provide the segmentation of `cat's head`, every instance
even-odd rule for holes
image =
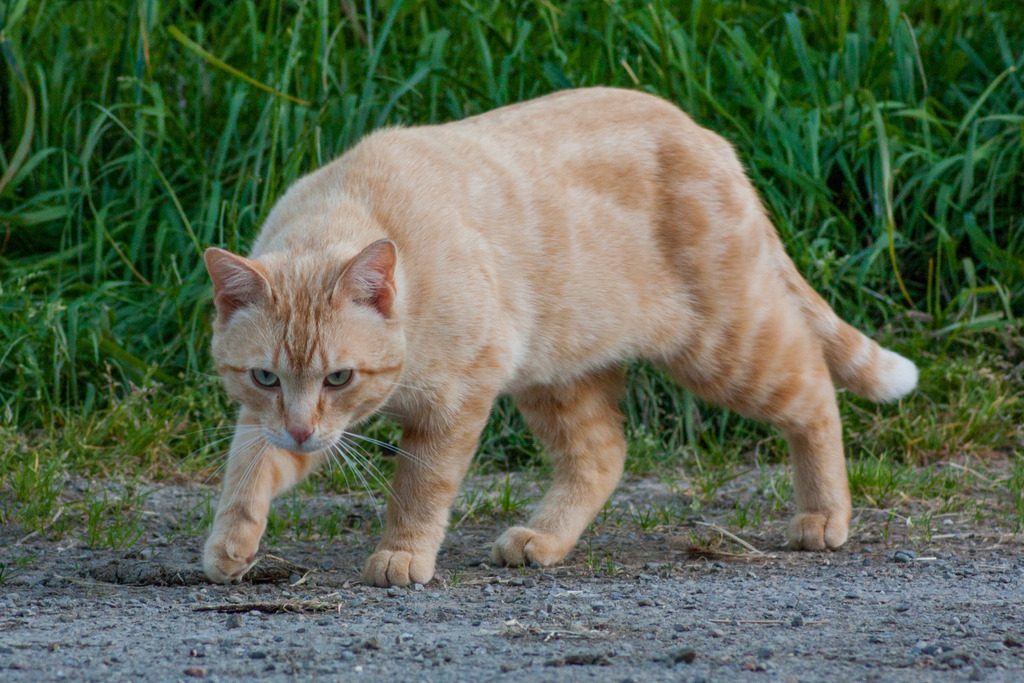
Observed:
[[[217,316],[214,326],[213,357],[228,394],[259,420],[262,435],[275,446],[297,453],[312,453],[334,445],[348,427],[371,415],[386,401],[400,375],[405,357],[404,335],[396,306],[396,251],[394,243],[380,239],[347,262],[322,253],[288,257],[275,253],[251,260],[218,248],[208,248],[204,258],[213,283]]]

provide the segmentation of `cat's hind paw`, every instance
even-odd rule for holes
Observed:
[[[373,553],[366,562],[362,574],[363,584],[382,587],[393,586],[407,586],[413,583],[426,584],[434,577],[435,556],[425,552],[411,552],[399,550],[387,550],[381,549]]]
[[[807,512],[798,514],[792,519],[789,529],[789,543],[792,548],[800,550],[823,550],[827,548],[833,550],[842,546],[848,538],[849,515],[835,514],[829,514],[818,512]]]
[[[492,548],[492,559],[495,563],[513,566],[529,565],[535,562],[543,566],[551,565],[563,559],[574,543],[567,544],[554,535],[542,533],[529,528],[516,526],[509,529],[496,540]]]

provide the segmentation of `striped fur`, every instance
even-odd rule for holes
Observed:
[[[834,384],[875,400],[893,400],[915,388],[914,363],[884,349],[842,321],[795,270],[730,144],[663,100],[636,92],[598,88],[557,93],[444,126],[379,130],[331,164],[295,183],[270,214],[249,259],[212,248],[207,255],[218,311],[212,352],[229,394],[243,406],[220,505],[203,561],[211,580],[240,578],[255,556],[270,500],[324,461],[345,430],[380,409],[400,419],[404,436],[384,536],[363,570],[366,582],[383,585],[430,581],[452,503],[496,395],[509,392],[554,461],[554,481],[527,524],[507,530],[494,544],[494,560],[511,564],[557,562],[565,556],[613,490],[622,472],[625,449],[618,406],[624,359],[638,356],[660,364],[694,394],[779,426],[790,443],[797,507],[789,538],[798,549],[837,548],[846,540],[851,509]],[[325,385],[328,374],[353,369],[352,381],[340,389]],[[261,387],[250,372],[255,368],[273,372],[281,385]]]

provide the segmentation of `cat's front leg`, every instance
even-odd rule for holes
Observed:
[[[406,586],[413,583],[428,583],[434,575],[436,557],[447,526],[449,510],[475,451],[496,393],[485,392],[474,400],[466,402],[453,414],[457,417],[452,424],[436,425],[427,420],[415,425],[403,425],[402,453],[397,464],[383,537],[375,551],[368,559],[363,570],[363,583],[376,586]]]
[[[253,565],[262,535],[266,526],[270,502],[275,496],[299,481],[320,461],[315,456],[294,454],[271,445],[262,435],[258,421],[243,408],[239,420],[229,454],[221,497],[211,531],[204,548],[203,566],[209,580],[218,583],[225,583],[239,580]]]

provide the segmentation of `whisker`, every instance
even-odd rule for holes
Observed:
[[[353,465],[349,458],[349,454],[342,450],[341,442],[331,445],[331,452],[342,458],[359,480],[370,499],[373,507],[374,513],[378,521],[381,522],[380,510],[380,506],[369,484],[360,471],[358,465]],[[339,470],[342,464],[339,461]]]
[[[250,499],[255,492],[255,483],[259,476],[255,478],[251,477],[259,464],[261,473],[264,457],[270,445],[266,440],[246,464],[244,471],[236,482],[230,494],[230,500],[234,502],[240,499],[240,495],[247,486],[251,485]]]
[[[202,451],[216,445],[232,439],[234,436],[230,434],[205,443],[187,454],[183,457],[186,459],[193,457]]]
[[[333,444],[325,453],[327,459],[328,467],[336,467],[338,472],[343,474],[348,485],[349,483],[348,476],[345,472],[345,466],[352,467],[346,463],[342,463],[338,456],[334,451]],[[380,522],[381,520],[376,499],[368,488],[364,483],[364,487],[370,497],[372,506],[376,517]]]
[[[354,444],[340,439],[336,444],[346,455],[352,457],[352,462],[346,456],[346,461],[352,463],[353,460],[356,466],[360,467],[366,469],[372,481],[381,486],[390,496],[394,496],[394,491],[380,470],[373,463],[369,455],[362,451]]]
[[[358,470],[357,466],[350,463],[345,455],[335,451],[336,446],[332,445],[329,454],[330,459],[337,465],[339,472],[344,472],[346,466],[351,469],[357,478],[361,481],[363,489],[365,490],[371,501],[372,508],[375,516],[379,522],[383,523],[380,513],[380,505],[373,493],[369,485]],[[346,483],[348,483],[348,476],[346,473]],[[339,454],[341,458],[339,461]]]
[[[172,438],[177,440],[181,440],[188,437],[200,435],[204,437],[217,436],[221,436],[212,440],[207,440],[200,446],[185,456],[186,458],[191,457],[203,450],[233,438],[245,432],[255,428],[255,426],[249,425],[227,425],[223,426],[213,427],[192,431]],[[226,435],[225,432],[231,432]]]
[[[377,445],[397,453],[424,467],[433,473],[438,473],[435,467],[425,459],[392,444],[370,437],[352,432],[346,431],[342,433],[342,439],[348,437],[360,439]]]
[[[255,473],[255,476],[249,480],[250,484],[249,498],[250,500],[256,496],[256,488],[262,475],[262,470],[267,461],[267,457],[264,457],[269,449],[269,443],[265,443],[253,460],[259,462],[259,466]]]
[[[251,427],[248,425],[224,424],[201,428],[173,435],[172,438],[180,439],[181,438],[203,434],[210,432],[221,432],[231,430],[235,430],[241,427]]]
[[[208,485],[211,479],[216,476],[226,468],[229,463],[231,448],[225,451],[229,456],[223,460],[225,461],[213,471],[200,485],[204,486]],[[259,433],[237,446],[238,451],[246,450],[262,439],[264,439],[263,435]],[[232,443],[232,448],[235,447]]]

